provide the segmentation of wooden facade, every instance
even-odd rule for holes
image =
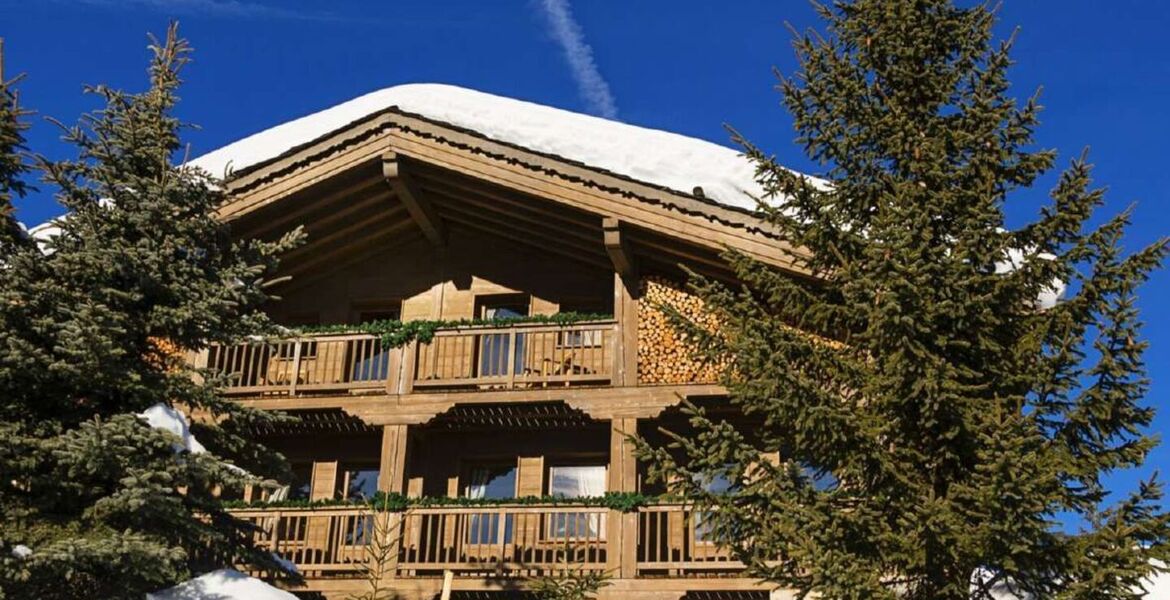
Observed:
[[[281,492],[315,500],[348,497],[374,489],[417,497],[520,497],[554,495],[562,483],[587,492],[648,492],[627,436],[653,430],[684,397],[717,402],[723,392],[710,365],[677,368],[687,349],[649,351],[665,321],[643,295],[669,288],[673,302],[689,303],[678,285],[682,266],[725,280],[733,277],[718,255],[728,246],[790,270],[794,252],[752,214],[492,140],[390,108],[234,176],[227,182],[231,200],[219,211],[238,237],[275,237],[303,225],[309,241],[285,259],[270,314],[286,326],[348,324],[387,319],[467,319],[506,315],[546,315],[571,311],[611,316],[564,325],[537,323],[442,329],[431,339],[388,348],[373,334],[326,334],[211,348],[191,360],[232,376],[224,392],[241,403],[300,414],[301,423],[256,434],[288,457],[297,479]],[[584,568],[606,571],[614,578],[602,598],[788,597],[741,575],[742,566],[704,536],[698,516],[683,505],[651,505],[626,513],[593,505],[502,504],[488,507],[423,506],[377,515],[359,507],[266,508],[260,502],[237,514],[259,525],[259,542],[296,563],[308,580],[301,592],[332,598],[362,591],[360,569],[376,531],[394,531],[393,563],[387,575],[402,598],[432,598],[441,593],[447,573],[456,596],[473,592],[504,597],[520,588],[524,577],[556,569],[567,558]]]

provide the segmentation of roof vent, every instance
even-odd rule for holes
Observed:
[[[695,186],[692,192],[694,196],[701,198],[706,198],[704,190],[701,186]]]

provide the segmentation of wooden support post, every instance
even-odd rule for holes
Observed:
[[[383,429],[378,486],[380,492],[405,494],[409,433],[408,425],[385,425]],[[385,576],[390,579],[397,578],[399,548],[402,542],[402,536],[406,534],[404,523],[405,513],[394,513],[387,516],[387,526],[384,532],[391,536],[391,561]]]
[[[421,189],[414,181],[407,169],[403,168],[401,157],[396,152],[386,152],[383,156],[383,174],[389,186],[395,193],[429,241],[436,246],[445,246],[446,232],[443,223],[429,201],[421,193]]]
[[[408,425],[385,425],[383,429],[378,487],[380,491],[391,493],[405,493],[408,444]]]
[[[618,386],[634,386],[638,384],[637,371],[637,343],[639,278],[636,264],[628,243],[628,237],[622,232],[621,221],[612,217],[605,217],[603,221],[604,245],[614,267],[614,314],[619,326],[614,345],[614,384]]]
[[[617,328],[614,343],[614,386],[636,386],[638,382],[638,363],[637,359],[638,345],[638,301],[637,296],[638,284],[636,275],[624,276],[615,272],[614,279],[614,312]]]
[[[628,437],[637,434],[637,418],[616,418],[611,421],[610,459],[608,472],[609,482],[609,491],[620,492],[637,492],[637,461],[634,455],[634,445]],[[638,513],[622,513],[612,509],[608,515],[607,536],[609,548],[608,568],[615,578],[632,578],[636,576],[638,527]]]

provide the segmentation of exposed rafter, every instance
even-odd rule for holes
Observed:
[[[436,246],[444,246],[446,238],[445,227],[434,208],[423,194],[407,168],[404,168],[402,157],[393,151],[382,154],[383,175],[388,184],[406,207],[412,218],[418,225],[427,239]]]
[[[335,191],[319,196],[306,196],[299,206],[284,209],[279,215],[270,218],[266,218],[253,226],[247,225],[248,234],[252,237],[259,237],[271,233],[281,234],[297,225],[304,224],[310,221],[311,216],[336,202],[344,200],[349,201],[350,205],[360,202],[369,197],[368,193],[371,187],[380,183],[381,177],[369,179],[362,179]]]
[[[289,268],[286,274],[294,278],[319,268],[330,274],[335,273],[342,262],[343,257],[365,251],[369,246],[392,236],[399,235],[414,224],[408,219],[379,228],[364,227],[359,231],[353,232],[353,237],[345,239],[340,239],[328,249],[319,250],[304,261],[300,262]],[[324,269],[327,264],[329,269]]]

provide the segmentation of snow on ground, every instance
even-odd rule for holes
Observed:
[[[182,442],[181,448],[195,454],[206,452],[205,447],[191,434],[188,421],[185,415],[176,409],[159,402],[136,416],[143,419],[152,427],[169,431],[177,436]]]
[[[296,596],[267,584],[260,580],[231,569],[220,569],[201,576],[165,590],[146,595],[146,600],[296,600]]]
[[[408,84],[386,88],[266,130],[194,159],[192,163],[217,176],[258,164],[373,113],[391,107],[475,131],[491,139],[566,158],[642,181],[688,193],[700,185],[706,196],[723,204],[755,211],[755,197],[763,193],[755,179],[754,166],[736,150],[710,142],[665,131],[650,129],[556,108],[445,84]]]

